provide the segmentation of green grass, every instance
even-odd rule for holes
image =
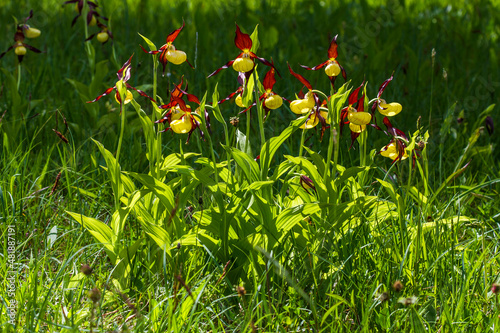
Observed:
[[[34,16],[28,23],[42,31],[41,37],[25,41],[44,53],[28,52],[21,65],[19,89],[17,60],[12,51],[0,60],[0,115],[1,168],[0,187],[1,252],[0,326],[4,332],[16,331],[8,322],[8,306],[16,305],[16,328],[31,332],[125,332],[243,331],[288,332],[495,332],[500,324],[499,296],[490,289],[500,281],[498,246],[500,228],[498,135],[488,133],[486,116],[498,125],[498,95],[499,3],[492,1],[466,1],[458,6],[435,0],[429,4],[416,1],[210,1],[100,1],[100,14],[109,17],[114,43],[90,42],[96,55],[88,56],[82,18],[71,28],[75,5],[62,6],[62,1],[0,3],[0,52],[13,45],[14,17],[20,22],[33,8]],[[346,68],[350,89],[367,80],[367,99],[375,98],[379,85],[394,72],[394,78],[382,97],[403,104],[403,112],[390,119],[394,126],[424,142],[414,163],[409,158],[391,166],[391,161],[376,153],[391,139],[370,127],[352,147],[349,132],[334,138],[329,127],[320,141],[320,129],[300,131],[288,103],[270,113],[263,126],[268,144],[262,147],[256,109],[252,108],[250,133],[251,155],[242,152],[248,116],[241,114],[237,133],[228,120],[240,111],[232,100],[212,109],[214,88],[222,99],[238,88],[235,72],[230,68],[207,80],[207,75],[239,54],[234,45],[235,22],[249,35],[258,23],[259,56],[273,59],[281,76],[272,90],[292,101],[302,85],[288,73],[287,62],[318,90],[330,95],[330,84],[323,71],[314,72],[301,69],[298,64],[313,66],[326,60],[330,38],[339,33],[339,63]],[[137,104],[127,104],[122,114],[112,95],[92,104],[85,104],[116,83],[115,73],[133,53],[131,85],[153,95],[153,58],[138,47],[147,45],[138,32],[160,47],[168,34],[184,22],[186,26],[174,43],[197,69],[169,64],[164,78],[158,69],[157,95],[165,102],[183,74],[191,93],[202,99],[205,93],[211,128],[202,140],[197,129],[186,145],[186,135],[151,131],[152,104],[135,93]],[[341,88],[328,107],[334,117],[344,105]],[[307,191],[300,186],[300,175],[311,177],[316,189]],[[8,266],[11,240],[15,240],[15,270]],[[80,269],[84,263],[93,269],[87,277]],[[261,63],[257,68],[261,81],[267,70]],[[15,297],[9,292],[15,275]],[[336,89],[345,83],[338,77]]]

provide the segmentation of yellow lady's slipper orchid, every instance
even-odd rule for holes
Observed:
[[[156,103],[156,101],[144,92],[134,87],[127,83],[131,76],[131,62],[133,54],[123,65],[117,73],[118,80],[122,82],[123,85],[127,88],[126,98],[124,102],[125,104],[129,102],[133,99],[133,95],[128,89],[132,89],[139,93],[140,95],[148,98],[152,101]],[[98,101],[98,100],[116,90],[115,97],[116,100],[119,104],[121,100],[120,92],[119,94],[116,84],[115,86],[108,88],[105,92],[98,96],[92,101],[87,101],[87,103],[92,103]]]
[[[384,147],[380,150],[380,154],[385,157],[392,159],[393,161],[399,158],[400,154],[398,151],[397,147],[395,142],[393,141],[388,145]],[[400,160],[403,160],[409,157],[405,149],[403,154],[400,158]]]
[[[157,50],[151,51],[147,51],[141,44],[140,46],[145,53],[154,54],[160,53],[159,60],[163,67],[163,75],[164,75],[167,62],[170,62],[177,65],[187,62],[190,67],[195,68],[187,61],[187,57],[185,52],[176,49],[173,43],[185,25],[184,21],[182,26],[169,34],[166,39],[166,44],[165,44]]]
[[[391,77],[383,82],[379,89],[376,100],[372,107],[372,113],[374,113],[376,108],[382,115],[391,117],[396,115],[402,111],[402,105],[396,102],[388,103],[380,97],[389,83],[394,78],[392,74]]]
[[[265,65],[269,66],[275,69],[273,64],[265,59],[258,57],[255,53],[251,52],[252,47],[253,43],[252,40],[248,34],[242,33],[238,25],[236,23],[236,34],[234,42],[236,47],[242,51],[236,58],[236,59],[228,61],[227,63],[213,72],[208,77],[214,76],[222,70],[228,68],[232,66],[235,71],[240,72],[246,73],[252,71],[255,65],[254,63],[254,59],[258,60]]]
[[[109,35],[107,31],[101,31],[101,32],[97,34],[97,40],[101,43],[106,43],[109,39]]]
[[[339,63],[336,59],[338,55],[338,50],[337,52],[338,45],[336,41],[338,36],[337,34],[332,40],[329,47],[328,52],[328,60],[327,60],[320,64],[311,68],[307,66],[301,65],[304,68],[308,70],[316,70],[320,69],[324,67],[325,73],[329,78],[331,82],[332,86],[333,86],[336,79],[341,72],[345,81],[346,79],[346,73],[343,67]]]

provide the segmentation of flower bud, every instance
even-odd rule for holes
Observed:
[[[394,282],[392,287],[394,291],[399,292],[401,292],[404,287],[401,281],[398,280]]]
[[[232,65],[234,70],[238,72],[248,72],[252,70],[254,66],[254,64],[253,60],[247,57],[236,58]]]
[[[309,193],[308,189],[316,190],[313,182],[310,178],[304,175],[301,175],[300,178],[300,183],[303,188]]]
[[[500,294],[500,284],[494,283],[493,284],[491,288],[491,291],[492,293],[497,295]]]
[[[82,264],[80,270],[84,275],[89,276],[92,274],[93,270],[88,264]]]
[[[239,286],[235,289],[237,289],[237,292],[240,297],[242,297],[246,295],[246,290],[243,286]]]
[[[101,296],[101,292],[96,288],[92,288],[88,293],[88,296],[92,302],[96,303],[100,300]]]

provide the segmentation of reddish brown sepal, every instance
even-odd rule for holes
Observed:
[[[380,87],[379,88],[378,95],[377,93],[377,98],[381,98],[380,97],[390,81],[392,81],[393,77],[393,73],[390,78],[384,81]]]
[[[362,84],[349,95],[348,104],[348,105],[352,105],[356,103],[358,99],[358,94],[360,89],[363,87],[364,83],[364,81]]]
[[[184,28],[185,24],[185,23],[184,20],[182,26],[178,29],[175,30],[167,36],[166,42],[168,43],[172,43],[177,37],[181,31]]]
[[[328,52],[328,57],[331,59],[336,59],[338,55],[337,49],[338,45],[336,41],[338,36],[338,33],[332,40],[329,47]]]
[[[265,90],[272,90],[274,85],[276,82],[275,75],[274,77],[275,70],[276,69],[272,68],[266,73],[264,80],[263,81],[263,85]]]
[[[238,25],[236,23],[236,34],[234,42],[237,48],[238,48],[243,51],[249,51],[252,47],[252,41],[249,35],[241,32],[241,31]]]

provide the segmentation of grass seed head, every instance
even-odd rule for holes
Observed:
[[[401,281],[398,280],[394,282],[392,288],[393,286],[393,290],[397,292],[401,292],[404,287],[404,286]]]

